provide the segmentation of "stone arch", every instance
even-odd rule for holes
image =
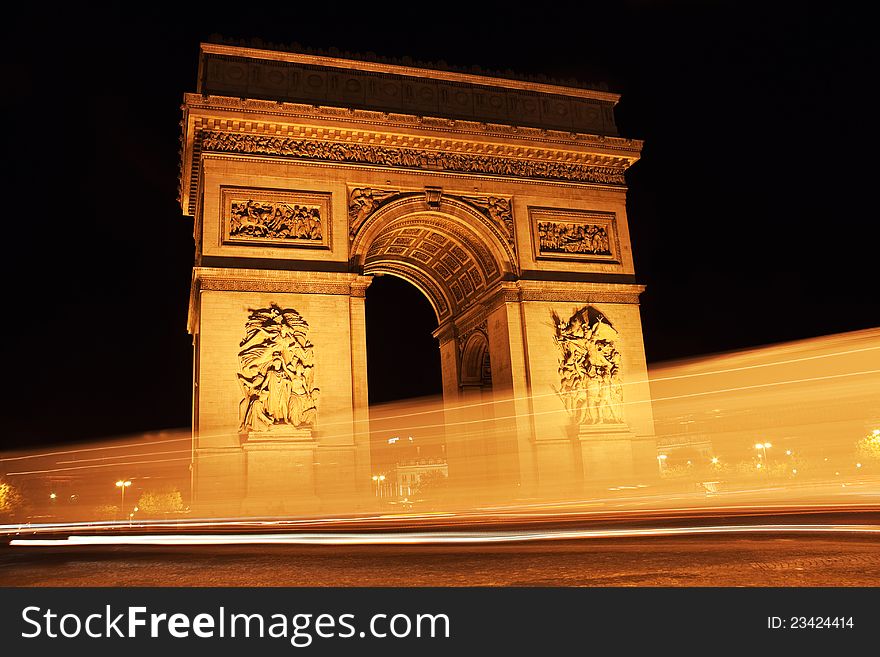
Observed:
[[[490,388],[492,384],[491,371],[488,367],[490,355],[488,338],[482,330],[474,330],[466,338],[462,346],[460,361],[460,384],[464,386],[469,385],[484,388]]]
[[[458,199],[444,197],[429,204],[425,194],[402,195],[374,211],[357,230],[351,244],[351,263],[353,268],[365,274],[385,273],[399,276],[419,288],[429,299],[441,324],[474,304],[495,284],[516,275],[517,263],[512,247],[492,220],[468,203]]]

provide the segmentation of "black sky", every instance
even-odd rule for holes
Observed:
[[[183,92],[195,90],[198,42],[216,34],[398,57],[601,82],[623,95],[616,114],[621,135],[646,140],[642,160],[629,171],[629,215],[638,279],[649,287],[641,302],[647,353],[651,362],[880,325],[874,167],[876,109],[869,99],[876,81],[870,20],[841,5],[811,9],[802,3],[769,8],[735,3],[644,2],[611,3],[614,7],[536,5],[532,17],[501,3],[471,4],[463,14],[450,5],[411,4],[405,11],[390,5],[237,5],[235,12],[208,5],[164,11],[143,6],[133,21],[129,9],[90,12],[80,6],[50,11],[37,4],[7,17],[4,87],[6,162],[4,254],[6,365],[12,392],[6,395],[6,446],[74,440],[188,425],[191,405],[191,344],[185,326],[192,253],[192,225],[176,204],[180,107]]]

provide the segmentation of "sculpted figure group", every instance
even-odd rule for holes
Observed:
[[[611,255],[610,239],[606,228],[591,224],[572,224],[552,222],[538,222],[538,229],[541,251],[555,253],[568,253],[598,255]]]
[[[591,306],[586,306],[576,311],[567,321],[561,319],[556,313],[552,315],[556,331],[555,341],[560,350],[559,373],[561,384],[558,393],[575,424],[602,424],[623,422],[622,403],[623,391],[620,373],[621,355],[618,350],[619,334],[603,314]]]
[[[313,386],[314,357],[312,344],[308,338],[308,325],[297,311],[272,304],[267,308],[252,310],[246,323],[246,337],[241,341],[239,354],[240,368],[238,378],[243,395],[240,407],[240,433],[268,431],[280,425],[301,428],[313,426],[316,417],[319,389]]]
[[[319,208],[310,206],[248,200],[246,201],[232,201],[229,224],[229,237],[314,240],[319,241],[324,237]]]

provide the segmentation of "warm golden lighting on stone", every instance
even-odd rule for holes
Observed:
[[[298,513],[366,510],[376,504],[367,484],[413,492],[433,486],[453,498],[444,477],[490,499],[569,494],[611,474],[630,480],[649,473],[656,449],[637,297],[627,220],[624,171],[639,159],[641,142],[618,137],[612,111],[619,97],[607,92],[381,64],[383,89],[395,87],[416,99],[436,97],[429,105],[391,113],[379,89],[356,109],[341,99],[318,107],[299,83],[278,88],[272,101],[249,86],[239,71],[281,66],[294,82],[305,64],[313,80],[341,75],[352,88],[365,84],[363,62],[204,44],[199,87],[185,98],[181,205],[196,222],[196,251],[189,324],[195,345],[193,507],[206,512],[239,504],[249,513]],[[377,274],[400,277],[424,293],[435,310],[443,380],[443,400],[417,404],[399,419],[414,420],[426,452],[405,462],[377,463],[374,444],[395,445],[368,421],[364,315],[364,292]],[[497,124],[462,112],[447,97],[450,82],[478,108],[488,93],[512,109],[526,97],[543,99],[555,109],[553,119],[511,110]],[[377,466],[397,473],[388,481],[373,473]],[[419,417],[440,419],[419,427]]]
[[[473,519],[574,510],[626,512],[717,505],[753,507],[874,500],[880,487],[880,330],[868,330],[647,367],[644,351],[636,274],[630,241],[624,172],[640,158],[641,142],[618,137],[612,111],[618,96],[598,91],[377,64],[372,66],[396,89],[436,93],[434,104],[389,110],[378,96],[356,105],[339,98],[320,106],[293,82],[271,97],[247,86],[268,63],[290,73],[308,66],[318,80],[333,75],[362,84],[362,63],[248,49],[205,45],[200,62],[204,75],[184,103],[181,207],[194,220],[196,249],[188,319],[194,346],[192,432],[132,438],[64,450],[1,455],[0,510],[6,515],[21,507],[19,482],[40,479],[37,504],[66,519],[98,523],[178,520],[310,517],[442,514]],[[366,291],[376,276],[396,276],[418,289],[434,308],[443,396],[368,406],[365,310]],[[442,102],[445,83],[456,83],[470,102],[489,93],[509,100],[534,95],[560,110],[556,124],[510,111],[504,117],[462,116]],[[396,356],[417,376],[421,365],[403,351]],[[685,311],[679,330],[691,331]]]

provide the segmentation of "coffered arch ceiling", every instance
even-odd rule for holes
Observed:
[[[440,203],[438,210],[428,210],[423,197],[404,199],[376,212],[365,224],[355,237],[352,247],[353,264],[361,266],[364,274],[392,274],[409,281],[421,290],[431,301],[440,323],[468,308],[498,282],[516,274],[516,265],[509,248],[483,224],[486,220],[460,203],[453,209],[451,200]]]

